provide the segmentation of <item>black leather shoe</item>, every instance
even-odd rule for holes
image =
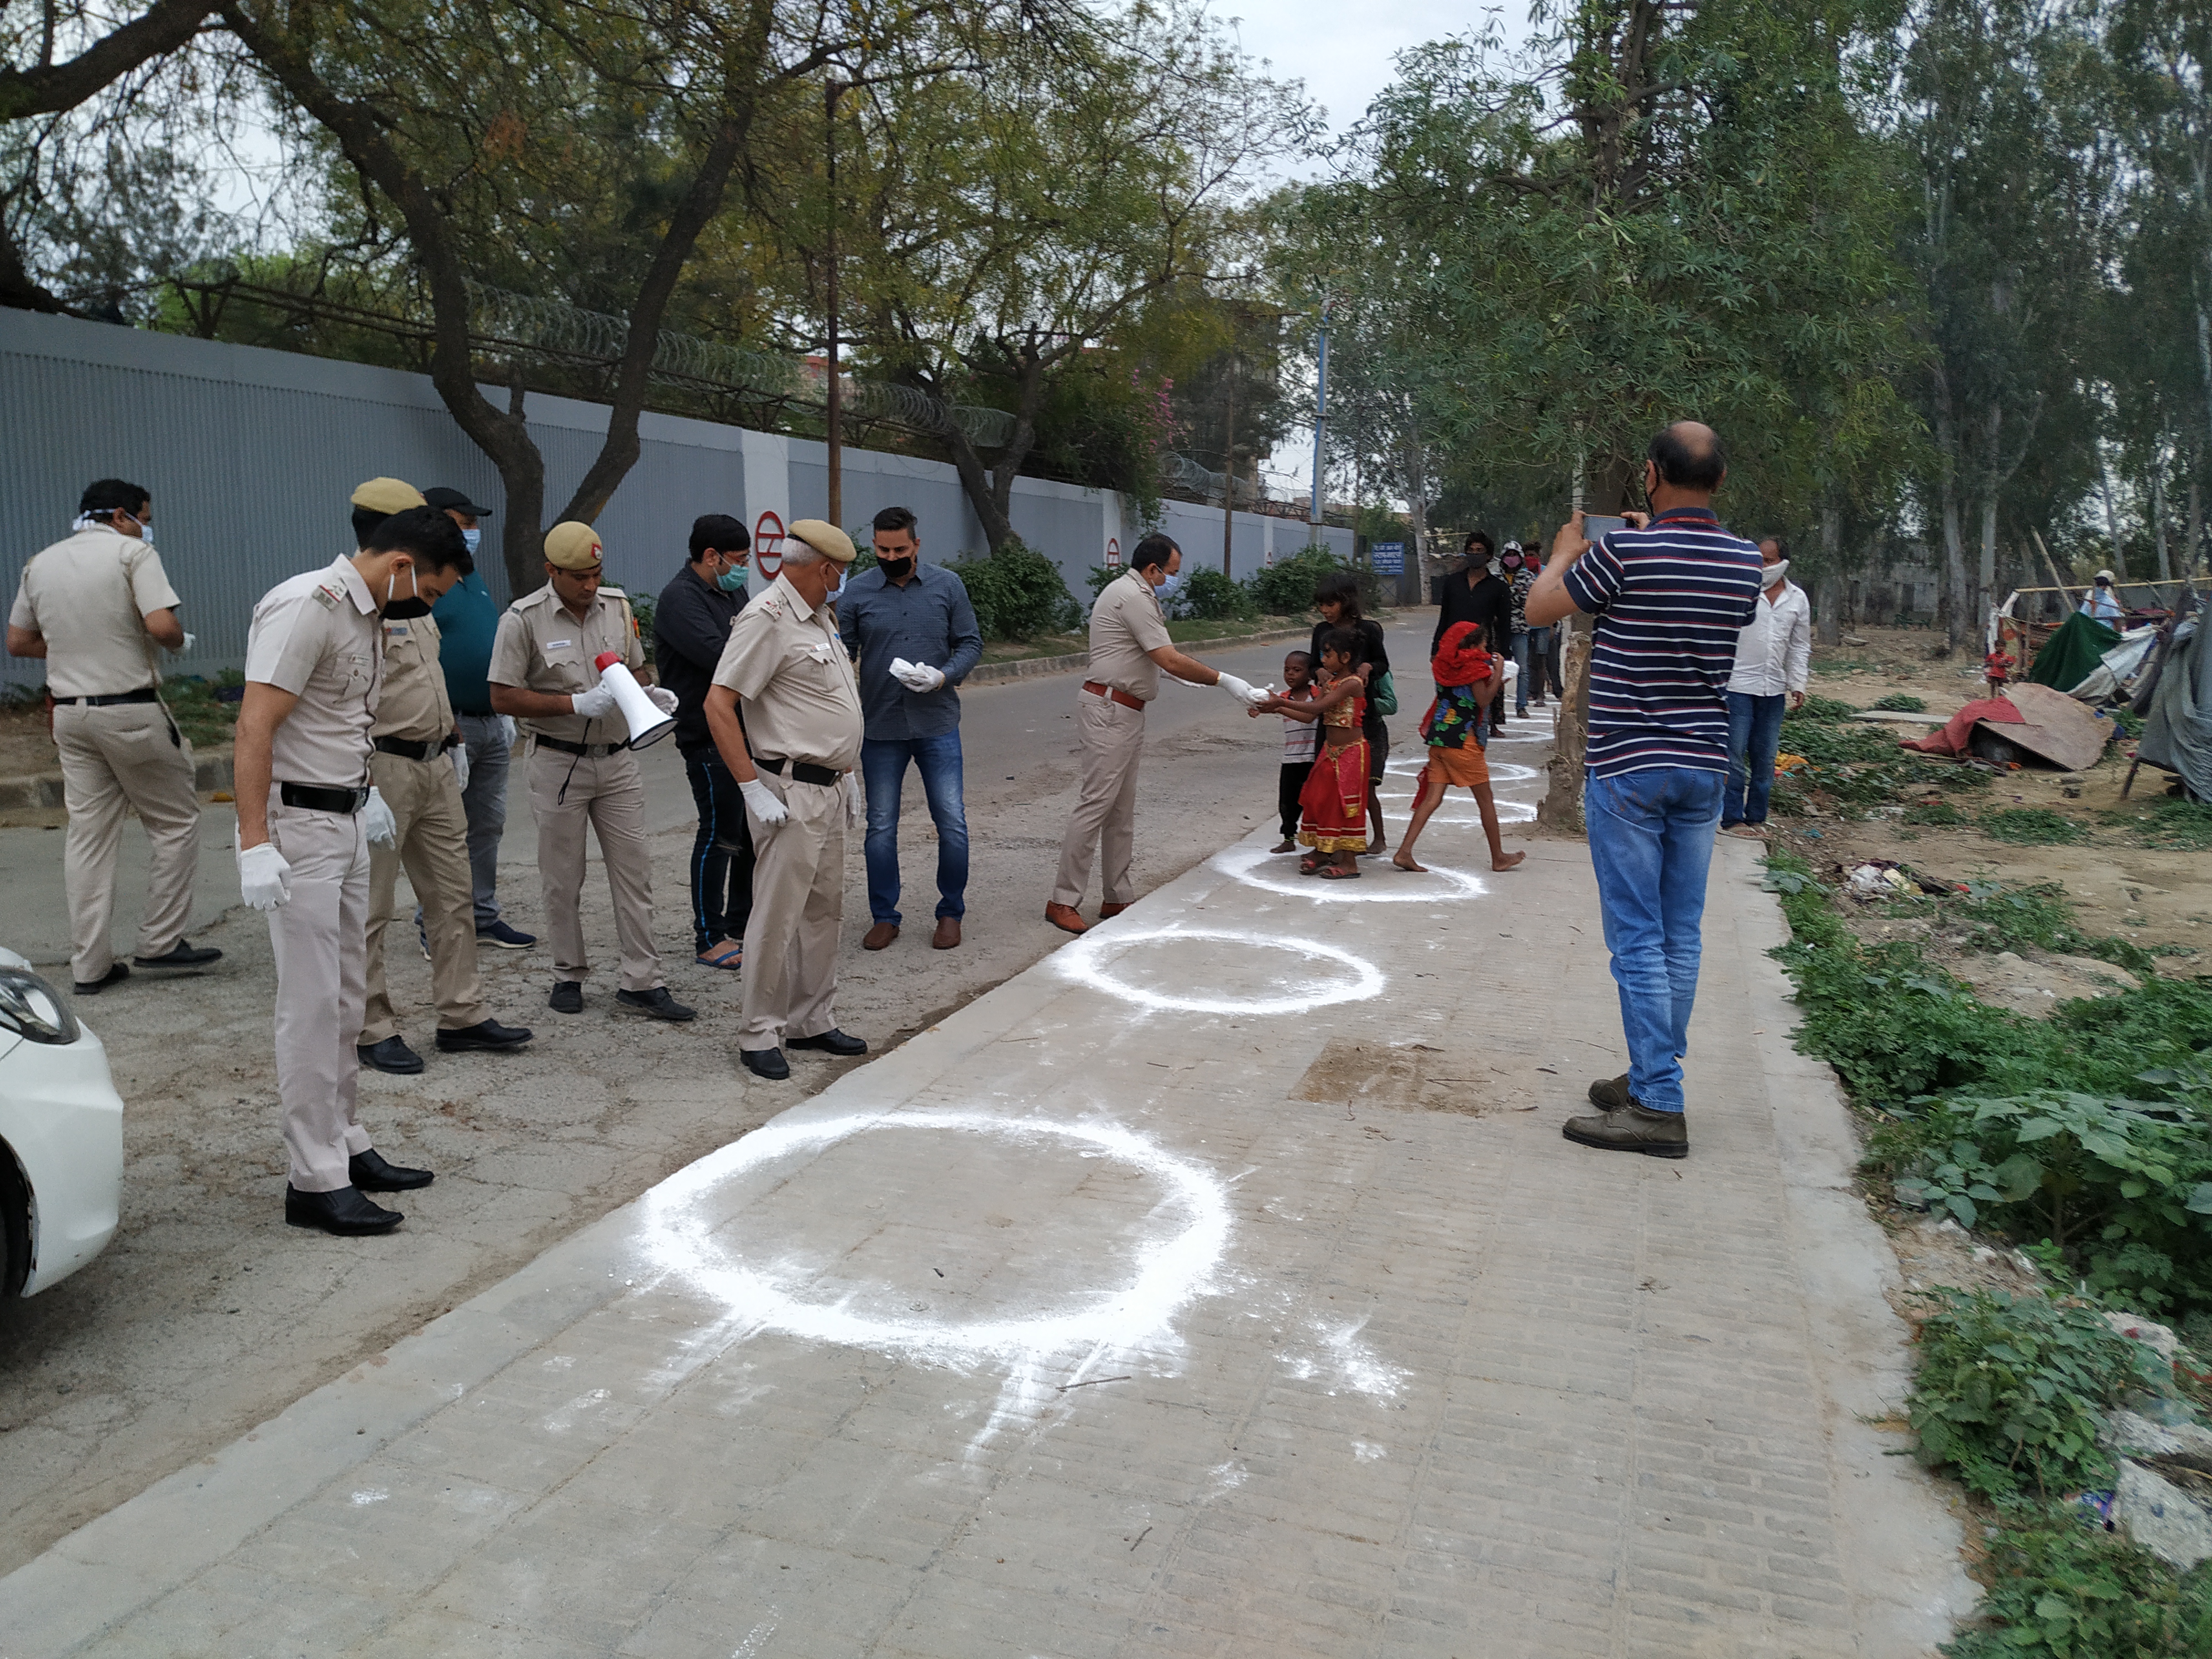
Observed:
[[[528,1029],[507,1027],[489,1018],[471,1027],[437,1031],[435,1043],[441,1052],[495,1051],[516,1048],[532,1041],[534,1033]]]
[[[289,1225],[314,1228],[338,1236],[368,1236],[390,1232],[404,1218],[401,1212],[383,1208],[366,1198],[353,1186],[325,1193],[307,1193],[288,1186],[285,1200],[285,1219]]]
[[[764,1051],[738,1050],[739,1058],[745,1068],[756,1075],[769,1080],[787,1080],[790,1075],[789,1066],[781,1048],[773,1048]]]
[[[814,1036],[787,1038],[785,1046],[791,1048],[822,1051],[834,1055],[848,1057],[865,1054],[869,1047],[865,1041],[848,1036],[836,1027]]]
[[[555,1012],[565,1013],[580,1013],[582,1009],[582,992],[580,981],[555,981],[547,1006]]]
[[[625,989],[617,992],[617,1006],[626,1011],[673,1023],[689,1022],[696,1018],[696,1011],[691,1007],[678,1003],[665,987],[657,987],[648,991],[636,992]]]
[[[434,1174],[428,1170],[392,1165],[373,1148],[349,1158],[349,1174],[356,1189],[383,1192],[409,1190],[427,1187],[434,1181]]]
[[[79,996],[96,995],[107,986],[121,982],[129,977],[129,968],[122,963],[114,963],[101,979],[92,982],[73,981],[74,991]]]
[[[373,1044],[357,1045],[356,1053],[360,1063],[386,1073],[397,1075],[410,1075],[421,1073],[424,1068],[424,1061],[398,1034]]]
[[[192,947],[181,937],[168,951],[155,957],[133,956],[134,964],[142,969],[186,969],[204,966],[221,958],[223,953],[220,949],[212,947]]]

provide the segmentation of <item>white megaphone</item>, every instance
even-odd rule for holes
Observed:
[[[629,748],[643,749],[665,735],[675,726],[674,715],[665,714],[651,700],[617,652],[609,651],[594,659],[603,682],[615,695],[617,705],[629,729]]]

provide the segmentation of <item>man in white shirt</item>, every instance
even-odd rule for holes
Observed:
[[[1722,815],[1722,830],[1743,837],[1762,840],[1784,716],[1803,704],[1809,672],[1811,618],[1808,596],[1787,578],[1788,562],[1778,538],[1760,541],[1764,586],[1752,620],[1740,633],[1734,668],[1725,690],[1729,717],[1729,766]]]
[[[2092,589],[2087,593],[2078,608],[2080,612],[2118,628],[2123,624],[2126,614],[2124,607],[2118,599],[2113,586],[2115,578],[2112,570],[2106,569],[2096,573]]]

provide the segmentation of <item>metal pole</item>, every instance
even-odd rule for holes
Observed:
[[[1319,331],[1317,390],[1314,447],[1313,478],[1310,523],[1316,531],[1322,523],[1323,486],[1323,429],[1326,415],[1326,384],[1328,350],[1327,319],[1330,301],[1322,301]]]
[[[1237,358],[1232,346],[1225,386],[1224,472],[1224,479],[1222,564],[1224,576],[1233,576],[1232,560],[1235,472],[1234,423]]]
[[[838,216],[835,123],[837,101],[847,86],[833,77],[825,85],[825,139],[828,200],[826,244],[826,306],[828,316],[826,418],[827,480],[827,517],[830,524],[842,526],[842,384],[839,310],[840,303],[836,235]]]

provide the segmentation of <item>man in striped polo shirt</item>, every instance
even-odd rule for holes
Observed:
[[[1756,545],[1724,530],[1709,503],[1726,475],[1720,442],[1711,428],[1687,420],[1672,424],[1650,442],[1644,480],[1652,514],[1627,515],[1633,527],[1588,542],[1579,511],[1556,537],[1549,562],[1524,605],[1528,624],[1540,627],[1578,611],[1597,617],[1591,660],[1585,820],[1630,1060],[1626,1073],[1590,1085],[1598,1114],[1570,1119],[1562,1133],[1582,1145],[1680,1158],[1688,1152],[1681,1066],[1699,969],[1706,877],[1727,779],[1729,723],[1725,695],[1741,629],[1753,617],[1762,562]]]

